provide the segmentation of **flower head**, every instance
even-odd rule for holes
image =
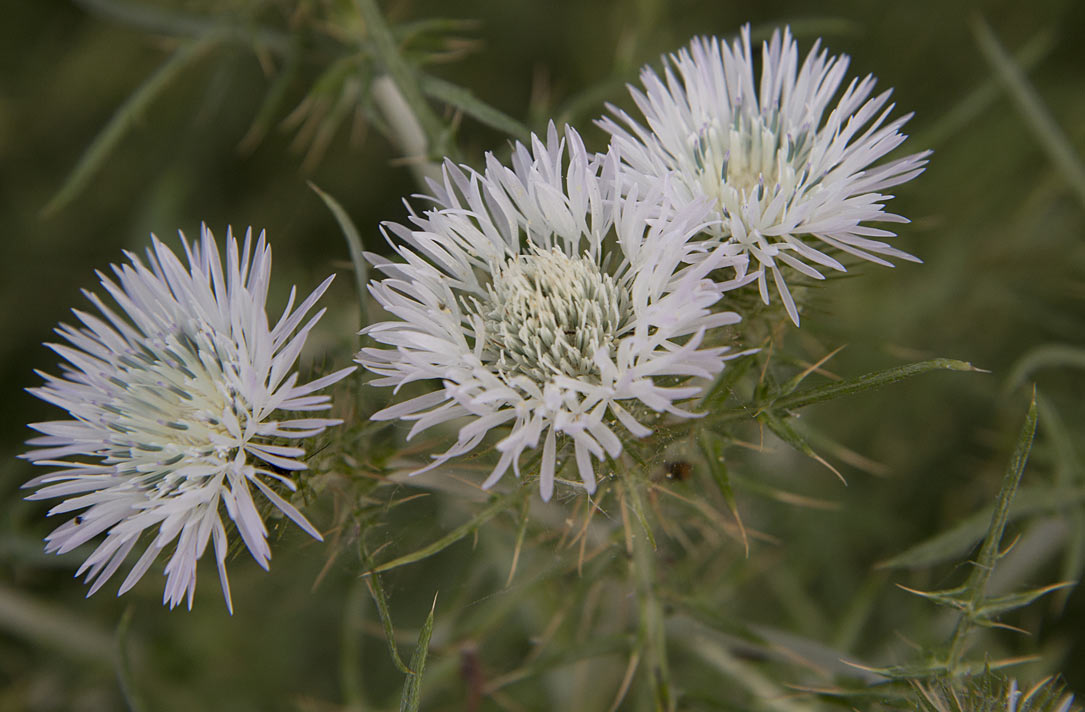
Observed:
[[[155,534],[119,588],[121,594],[134,586],[164,549],[172,545],[163,600],[173,607],[186,598],[191,609],[196,582],[196,563],[212,540],[223,593],[232,611],[225,561],[228,545],[222,512],[232,520],[253,557],[266,570],[270,556],[266,528],[252,495],[253,487],[310,535],[320,540],[320,533],[272,485],[296,489],[289,472],[305,469],[303,448],[281,444],[281,440],[312,436],[341,421],[325,418],[277,418],[277,411],[319,411],[330,407],[330,398],[316,392],[353,372],[354,366],[301,385],[292,368],[309,333],[324,311],[303,320],[331,282],[331,276],[294,310],[295,290],[278,322],[270,327],[265,309],[272,255],[262,233],[254,246],[248,231],[242,249],[230,234],[224,269],[212,233],[203,227],[200,244],[191,245],[181,236],[189,267],[155,237],[145,263],[128,252],[129,264],[113,267],[115,279],[99,273],[100,282],[120,309],[109,306],[93,292],[84,292],[100,314],[73,310],[82,326],[61,325],[56,332],[68,343],[48,345],[65,360],[60,377],[39,372],[46,382],[29,392],[70,412],[71,419],[32,424],[43,435],[28,442],[37,448],[21,456],[55,471],[36,477],[24,486],[38,488],[28,499],[65,498],[49,512],[50,516],[80,512],[46,536],[47,552],[66,553],[104,532],[106,536],[75,574],[86,574],[92,595],[117,571],[147,529]]]
[[[845,55],[831,57],[817,42],[800,66],[798,48],[789,31],[776,32],[762,48],[760,83],[756,84],[748,25],[732,46],[715,38],[699,38],[666,59],[663,78],[647,67],[640,72],[644,90],[629,88],[646,121],[646,127],[618,108],[609,107],[614,116],[599,120],[629,168],[649,182],[666,176],[681,199],[710,198],[720,219],[709,232],[750,255],[763,301],[769,302],[769,274],[791,318],[798,325],[799,314],[781,269],[787,267],[816,280],[824,278],[819,268],[846,270],[831,250],[892,267],[887,258],[918,259],[879,240],[894,234],[869,222],[908,222],[884,210],[884,190],[909,180],[923,171],[929,151],[877,164],[907,138],[899,131],[910,115],[885,123],[893,108],[888,90],[872,97],[875,78],[852,79],[840,94],[850,59]]]
[[[431,183],[435,206],[421,215],[412,213],[410,226],[388,224],[385,233],[401,262],[368,255],[387,278],[370,284],[371,293],[395,319],[371,325],[364,332],[385,348],[364,348],[356,360],[377,375],[374,385],[399,387],[414,381],[433,381],[438,389],[380,410],[373,418],[415,420],[409,436],[441,423],[466,417],[453,446],[435,458],[426,470],[475,448],[492,428],[512,426],[496,446],[501,457],[483,487],[494,485],[511,465],[518,476],[520,455],[543,440],[540,466],[542,498],[553,493],[559,437],[571,439],[580,479],[589,493],[596,487],[592,458],[617,457],[623,448],[615,423],[639,438],[651,432],[630,411],[652,410],[687,417],[692,415],[675,404],[700,392],[688,378],[714,376],[723,367],[725,347],[704,347],[706,331],[739,320],[737,314],[711,311],[725,289],[735,285],[714,282],[708,275],[720,267],[736,265],[731,250],[691,239],[706,228],[707,201],[691,202],[671,213],[658,188],[642,198],[628,185],[615,155],[589,156],[576,132],[567,127],[563,139],[552,124],[545,141],[533,136],[530,148],[517,144],[510,169],[489,155],[484,174],[446,163],[442,183]]]

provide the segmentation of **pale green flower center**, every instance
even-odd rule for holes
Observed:
[[[119,389],[104,410],[114,415],[108,426],[114,433],[106,462],[121,466],[120,474],[130,476],[143,488],[155,491],[155,496],[166,496],[188,485],[197,486],[208,477],[225,470],[241,444],[222,419],[235,419],[242,429],[247,421],[247,408],[224,374],[233,360],[214,346],[213,340],[180,332],[164,338],[145,342],[140,350],[119,357],[117,373],[110,379]]]
[[[795,136],[783,133],[778,114],[748,116],[740,113],[730,126],[722,127],[714,120],[689,138],[693,167],[705,194],[716,199],[722,211],[735,212],[740,207],[742,196],[756,200],[773,195],[777,185],[790,192],[796,185],[796,168],[802,168],[808,157],[811,142],[807,133],[801,131]]]
[[[629,293],[587,256],[571,257],[555,246],[549,250],[539,249],[510,258],[494,272],[487,306],[481,310],[487,333],[486,348],[496,360],[498,369],[507,377],[523,374],[542,384],[556,375],[581,378],[598,372],[593,357],[600,347],[609,347],[632,317]]]

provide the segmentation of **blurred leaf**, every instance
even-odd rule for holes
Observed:
[[[550,107],[549,116],[553,118],[556,124],[577,124],[586,117],[598,114],[601,105],[621,94],[623,89],[637,77],[635,71],[629,71],[603,79],[570,96],[558,107]]]
[[[1006,379],[1006,390],[1011,390],[1019,386],[1029,379],[1034,372],[1041,369],[1066,366],[1085,370],[1085,348],[1062,344],[1048,344],[1031,349],[1015,363]]]
[[[320,163],[332,138],[351,109],[360,111],[370,92],[370,68],[362,56],[352,53],[332,61],[321,73],[303,99],[283,120],[283,125],[297,130],[291,145],[292,150],[305,152],[302,164],[303,171],[312,172]]]
[[[731,472],[730,478],[744,494],[755,494],[772,500],[790,505],[832,511],[839,510],[841,505],[837,501],[812,497],[800,494],[767,484],[760,478],[745,477]]]
[[[960,521],[950,529],[913,546],[901,553],[877,564],[877,568],[914,568],[928,566],[954,560],[964,554],[982,539],[996,508],[992,505]],[[1070,489],[1046,487],[1021,488],[1011,506],[1007,521],[1041,513],[1057,511],[1085,500],[1085,488]]]
[[[448,104],[487,126],[503,132],[515,139],[525,142],[529,140],[530,131],[526,126],[492,106],[480,100],[468,89],[432,76],[421,76],[421,90],[431,97]]]
[[[286,99],[288,90],[299,74],[301,55],[301,48],[293,44],[286,53],[283,66],[270,85],[248,131],[239,143],[240,150],[247,152],[252,150],[257,146],[277,120],[281,109]]]
[[[786,418],[782,418],[770,411],[763,411],[757,416],[759,421],[763,423],[779,437],[795,449],[821,464],[835,474],[840,481],[846,485],[846,481],[842,474],[830,463],[815,452],[798,431],[793,428]]]
[[[480,24],[478,20],[459,18],[439,17],[435,18],[425,18],[399,23],[393,29],[395,35],[400,42],[406,44],[428,36],[438,36],[450,33],[477,29]]]
[[[935,118],[934,122],[925,130],[913,135],[911,139],[915,144],[929,148],[935,148],[968,128],[989,109],[1001,95],[1001,89],[995,78],[989,77],[965,96],[948,111]],[[1042,30],[1027,41],[1015,55],[1015,60],[1023,69],[1028,70],[1033,68],[1049,55],[1055,44],[1054,33],[1049,30]]]
[[[368,575],[386,571],[416,562],[438,553],[467,536],[498,514],[510,508],[527,492],[531,491],[531,487],[520,487],[517,492],[497,497],[489,505],[470,520],[429,545],[415,551],[379,565],[369,570]]]
[[[1077,450],[1077,440],[1056,408],[1039,392],[1037,398],[1040,418],[1045,422],[1044,434],[1046,442],[1050,443],[1054,452],[1055,464],[1053,479],[1056,487],[1067,487],[1085,475]],[[1080,581],[1085,570],[1085,507],[1075,506],[1082,498],[1077,499],[1067,498],[1061,512],[1070,530],[1068,535],[1059,576],[1062,580]],[[1064,595],[1057,597],[1057,607],[1062,610],[1071,594],[1068,590]]]
[[[686,646],[731,683],[746,691],[747,695],[758,702],[739,706],[735,709],[761,709],[776,712],[812,712],[814,708],[807,700],[788,694],[782,683],[772,677],[770,672],[743,659],[702,630],[681,639],[681,643]]]
[[[422,677],[427,657],[430,638],[432,633],[434,621],[434,614],[437,596],[435,595],[428,615],[419,635],[418,643],[412,656],[410,665],[411,671],[405,681],[400,706],[400,712],[416,712],[420,706]]]
[[[827,37],[842,37],[862,35],[866,29],[862,23],[848,17],[825,15],[796,18],[789,21],[788,26],[794,36],[799,38],[806,37],[813,39],[821,39]],[[769,41],[773,33],[779,30],[780,26],[777,22],[754,25],[751,29],[751,41],[757,43]]]
[[[79,195],[119,142],[134,124],[141,120],[145,110],[183,69],[189,66],[219,42],[220,36],[208,35],[199,40],[181,45],[144,83],[139,86],[117,110],[106,125],[93,140],[83,154],[63,185],[43,209],[43,214],[50,215],[61,209]]]
[[[360,329],[365,327],[368,322],[365,295],[367,294],[368,266],[363,254],[363,242],[358,231],[351,218],[342,207],[338,201],[310,181],[308,185],[324,202],[334,216],[346,240],[355,276],[355,280],[360,309]]]
[[[981,15],[975,15],[971,23],[971,29],[981,52],[1012,99],[1043,149],[1075,193],[1079,202],[1085,208],[1085,165],[1077,151],[1054,119],[1025,74],[1006,50],[990,26]]]
[[[108,630],[87,619],[85,614],[76,614],[57,604],[45,603],[0,583],[0,628],[5,634],[21,637],[37,645],[47,646],[94,664],[109,666],[116,647]]]
[[[89,12],[135,27],[150,33],[186,37],[202,37],[206,35],[233,36],[280,53],[288,52],[291,42],[290,36],[273,29],[257,26],[248,21],[242,23],[230,17],[198,14],[153,5],[148,3],[128,2],[121,0],[74,0],[75,3]]]
[[[546,672],[572,664],[578,661],[603,656],[629,652],[634,641],[630,635],[612,635],[610,636],[594,636],[578,644],[573,648],[561,648],[549,650],[531,661],[507,673],[495,678],[488,683],[485,690],[487,694],[519,681],[536,677]]]
[[[132,712],[143,712],[148,709],[142,696],[137,692],[131,668],[128,634],[133,616],[133,604],[126,607],[115,630],[115,664],[118,683],[128,708]]]

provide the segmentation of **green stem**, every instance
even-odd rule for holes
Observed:
[[[675,707],[671,698],[669,670],[667,660],[663,610],[656,589],[656,554],[654,542],[645,517],[643,490],[646,484],[644,480],[630,476],[624,482],[627,495],[635,517],[631,523],[632,556],[630,562],[630,573],[637,592],[639,620],[638,635],[638,647],[644,651],[656,711],[670,712]]]
[[[344,606],[342,630],[340,632],[340,687],[346,710],[350,712],[361,712],[365,707],[364,702],[362,672],[362,643],[361,639],[363,626],[366,588],[362,579],[356,579],[348,590]]]

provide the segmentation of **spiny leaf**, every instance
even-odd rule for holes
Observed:
[[[410,674],[411,670],[403,663],[399,654],[390,613],[383,587],[379,576],[374,574],[366,577],[366,584],[373,599],[377,606],[378,614],[383,626],[386,639],[389,648],[393,663],[397,669],[406,674]]]
[[[334,216],[346,240],[355,275],[355,280],[360,308],[361,327],[365,327],[368,322],[365,296],[367,292],[366,285],[368,281],[368,266],[363,254],[363,242],[357,229],[350,217],[336,200],[313,183],[309,182],[309,186],[323,200]]]
[[[793,410],[813,404],[879,388],[917,375],[940,370],[971,372],[987,372],[966,362],[950,359],[940,358],[887,369],[785,395],[778,387],[772,387],[768,379],[760,386],[754,403],[737,408],[722,410],[706,415],[700,422],[707,426],[751,417],[754,413],[772,410],[780,411]]]
[[[934,661],[904,665],[879,667],[864,665],[844,659],[845,664],[858,670],[892,680],[923,680],[943,675],[946,671],[945,663]]]
[[[908,587],[898,583],[897,587],[909,593],[922,597],[935,603],[960,610],[965,608],[968,602],[964,594],[968,591],[964,586],[936,591],[924,591]]]
[[[845,664],[856,669],[892,680],[907,681],[918,681],[944,677],[950,672],[950,668],[944,661],[934,660],[904,665],[880,667],[867,666],[852,661],[842,660]],[[955,668],[957,677],[965,677],[1019,665],[1037,660],[1037,656],[1021,656],[964,664]]]
[[[505,584],[506,588],[510,586],[514,577],[526,534],[529,520],[529,510],[530,500],[525,499],[521,508],[520,515],[520,522],[514,547],[514,551],[513,558],[508,576]]]
[[[858,377],[809,389],[774,399],[771,404],[772,409],[798,409],[815,403],[872,390],[918,375],[939,370],[949,370],[967,372],[986,372],[969,363],[947,358],[940,358],[905,365],[871,373]]]
[[[129,129],[139,121],[147,108],[181,71],[193,63],[221,39],[218,35],[210,34],[198,40],[183,44],[146,80],[135,90],[115,112],[106,125],[91,142],[62,186],[43,209],[43,215],[50,215],[61,209],[79,195]]]
[[[978,617],[990,619],[1002,613],[1031,604],[1036,600],[1052,592],[1074,586],[1075,582],[1060,582],[1028,591],[984,599],[983,603],[978,607],[976,612]]]
[[[1037,425],[1037,405],[1034,393],[1029,408],[1008,467],[1004,475],[988,531],[966,586],[973,588],[973,601],[978,601],[983,595],[987,583],[999,556],[1000,544],[1009,516],[1011,502],[1018,487],[1031,449]]]
[[[1034,390],[1028,411],[1009,464],[1004,475],[988,531],[972,569],[964,585],[968,602],[956,626],[949,645],[948,664],[951,669],[956,669],[963,655],[970,627],[978,621],[974,613],[982,603],[986,594],[986,588],[1000,555],[1000,544],[1008,520],[1011,502],[1020,482],[1034,440],[1038,415],[1036,395]]]
[[[428,653],[429,644],[434,622],[434,615],[437,597],[435,593],[430,611],[420,632],[419,637],[410,665],[411,671],[405,681],[400,706],[400,712],[417,712],[420,706],[422,677]]]

